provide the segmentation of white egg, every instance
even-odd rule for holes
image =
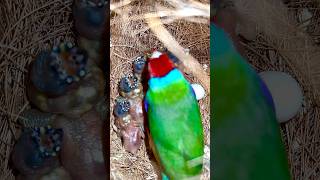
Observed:
[[[283,72],[271,71],[260,72],[260,76],[267,86],[272,96],[275,106],[276,114],[279,124],[287,121],[294,117],[300,110],[302,106],[303,98],[303,94],[301,88],[296,80],[288,74]]]
[[[192,87],[195,93],[197,101],[198,100],[199,100],[205,97],[205,91],[203,87],[199,84],[191,84]]]

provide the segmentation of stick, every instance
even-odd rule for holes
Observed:
[[[174,38],[163,26],[160,19],[156,17],[149,17],[151,18],[146,17],[146,20],[150,28],[153,32],[165,46],[168,50],[172,52],[182,63],[186,68],[188,70],[199,80],[209,94],[210,94],[210,78],[205,72],[200,64],[195,58],[188,54],[184,53],[184,49]]]

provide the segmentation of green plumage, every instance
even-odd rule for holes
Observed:
[[[211,94],[212,119],[211,123],[212,131],[212,157],[214,170],[212,179],[225,180],[286,180],[290,179],[290,175],[285,151],[281,138],[278,124],[276,120],[275,114],[271,97],[267,89],[264,84],[255,72],[236,51],[233,46],[231,41],[224,31],[211,23],[211,73],[212,81],[211,88],[212,96]]]
[[[149,81],[149,88],[146,95],[146,101],[148,105],[147,111],[148,113],[148,119],[151,137],[153,141],[152,145],[155,156],[160,163],[163,171],[171,179],[181,179],[187,177],[196,176],[200,174],[202,169],[202,159],[204,146],[203,137],[203,131],[198,103],[190,85],[180,72],[176,69],[169,72],[165,77],[157,78],[151,78]],[[195,166],[192,165],[192,162],[199,163]]]

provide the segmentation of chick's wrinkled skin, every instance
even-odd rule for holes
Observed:
[[[128,114],[129,115],[122,119],[118,119],[118,123],[120,128],[120,134],[122,138],[124,147],[127,151],[132,153],[133,155],[137,152],[141,145],[142,141],[144,137],[144,125],[143,106],[143,102],[142,98],[138,97],[134,97],[136,98],[128,99],[128,100],[130,104],[130,108]],[[123,119],[128,118],[125,120]]]
[[[60,116],[55,122],[54,125],[56,127],[62,127],[64,132],[64,136],[63,141],[61,152],[61,161],[62,165],[70,174],[73,179],[83,180],[92,179],[98,180],[101,179],[105,180],[107,176],[103,153],[103,121],[99,113],[93,109],[88,112],[78,117],[68,118]]]
[[[133,70],[134,74],[129,74],[122,78],[119,83],[119,93],[121,96],[117,98],[115,108],[116,124],[120,129],[120,134],[125,150],[133,154],[137,152],[141,145],[142,141],[144,138],[144,123],[143,100],[143,87],[141,82],[142,80],[141,73],[142,75],[145,62],[143,56],[139,56],[134,62],[133,66]]]

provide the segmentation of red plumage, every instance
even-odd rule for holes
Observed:
[[[149,58],[148,61],[148,68],[149,74],[151,78],[154,77],[162,77],[166,75],[173,69],[174,69],[174,65],[170,59],[169,58],[167,54],[163,53],[157,58]]]

